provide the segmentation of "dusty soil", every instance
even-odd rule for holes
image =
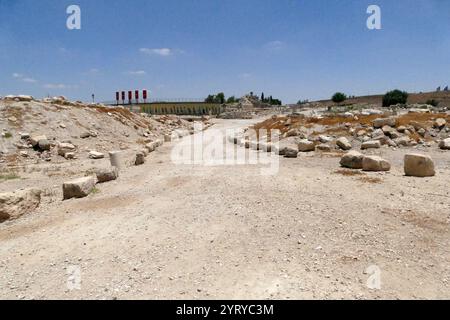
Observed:
[[[126,169],[117,181],[97,186],[98,191],[85,199],[62,201],[61,183],[66,175],[44,176],[38,172],[21,179],[0,182],[0,192],[27,186],[46,188],[46,194],[37,212],[0,225],[0,299],[197,299],[409,299],[450,299],[450,153],[433,148],[424,148],[419,151],[433,156],[437,169],[436,178],[404,178],[402,170],[403,155],[413,149],[406,148],[395,150],[384,148],[371,152],[391,161],[393,168],[390,173],[350,174],[340,168],[338,154],[302,154],[296,159],[280,159],[279,172],[273,176],[261,175],[261,165],[206,166],[175,164],[170,160],[175,142],[165,145],[149,156],[145,165]],[[247,127],[256,120],[216,120],[215,129]],[[368,289],[367,282],[371,275],[365,272],[372,265],[380,269],[381,289]],[[78,289],[70,290],[67,284],[73,268],[80,271],[81,283]]]

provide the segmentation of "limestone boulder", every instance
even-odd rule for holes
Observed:
[[[318,151],[325,152],[331,152],[332,150],[331,146],[330,146],[326,144],[320,144],[316,146],[316,150]]]
[[[391,167],[391,164],[386,160],[380,157],[376,156],[364,156],[363,159],[362,163],[362,167],[363,171],[370,171],[374,172],[383,171],[390,171]]]
[[[297,158],[298,156],[299,151],[297,147],[295,146],[289,146],[285,148],[284,153],[284,157],[289,158]]]
[[[315,144],[309,140],[303,139],[298,142],[298,151],[303,152],[310,152],[315,150]]]
[[[32,213],[39,205],[41,200],[41,191],[37,189],[26,189],[12,192],[0,193],[0,223],[12,219],[16,219],[26,214]]]
[[[383,128],[384,126],[395,127],[396,123],[396,119],[391,117],[389,118],[379,118],[374,120],[373,123],[373,127],[376,128]]]
[[[381,148],[381,142],[378,140],[374,140],[365,142],[361,145],[361,147],[362,150],[373,149],[377,149]]]
[[[364,156],[360,153],[355,151],[350,151],[342,157],[340,163],[342,167],[353,169],[362,169],[363,167],[363,160]]]
[[[135,165],[137,166],[142,165],[145,163],[145,154],[141,152],[138,152],[136,155],[135,161]]]
[[[98,183],[103,183],[115,180],[119,177],[119,171],[117,167],[109,167],[111,168],[103,169],[99,169],[96,171],[96,175]]]
[[[441,129],[445,127],[447,123],[447,121],[443,118],[439,118],[434,121],[434,127],[438,129]]]
[[[85,177],[66,182],[63,185],[63,194],[64,200],[75,198],[82,198],[87,196],[91,193],[94,188],[97,181],[94,176],[88,176],[90,177]]]
[[[99,159],[103,159],[105,157],[104,154],[96,151],[90,151],[89,154],[89,158],[92,159],[97,160]]]
[[[348,140],[347,138],[343,137],[341,137],[336,141],[336,145],[341,149],[347,151],[352,149],[352,145]]]
[[[38,145],[40,141],[48,140],[46,136],[44,135],[33,135],[35,136],[31,136],[29,140],[30,143],[34,148],[39,147]]]
[[[431,177],[436,175],[434,163],[430,156],[418,154],[406,154],[404,160],[404,170],[406,176],[421,177]]]
[[[76,149],[76,148],[73,144],[69,143],[60,143],[58,146],[57,151],[59,156],[66,157],[66,154],[69,153],[73,153]]]
[[[442,140],[439,144],[439,148],[443,150],[450,150],[450,138],[449,138]]]

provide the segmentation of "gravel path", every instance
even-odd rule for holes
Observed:
[[[175,144],[170,142],[148,157],[146,165],[125,170],[117,181],[99,186],[99,192],[84,199],[62,202],[57,180],[52,181],[54,187],[37,212],[21,219],[0,225],[0,298],[42,299],[231,299],[363,299],[450,298],[450,188],[450,154],[429,150],[436,162],[439,174],[433,178],[420,179],[403,177],[401,160],[406,150],[391,151],[386,149],[376,151],[394,164],[390,173],[347,176],[337,173],[339,159],[329,155],[306,154],[296,159],[280,159],[279,172],[273,176],[260,174],[262,165],[205,166],[173,164],[170,155]],[[253,121],[217,120],[216,129],[247,127]],[[381,280],[380,289],[370,289],[367,283],[377,286],[377,279]]]

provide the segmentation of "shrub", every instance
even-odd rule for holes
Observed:
[[[344,93],[338,92],[333,95],[332,100],[333,102],[338,103],[344,102],[347,98],[347,97]]]
[[[393,90],[385,94],[383,98],[383,107],[388,107],[392,105],[401,104],[406,104],[408,97],[408,93],[404,91],[397,90]]]
[[[8,173],[4,174],[0,174],[0,181],[5,180],[5,181],[10,180],[20,179],[20,175],[19,177],[16,173]]]
[[[436,107],[440,104],[439,103],[438,101],[434,99],[429,99],[431,100],[427,100],[426,104],[431,105],[435,107]]]

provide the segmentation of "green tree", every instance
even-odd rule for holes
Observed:
[[[216,96],[215,102],[218,103],[222,104],[225,103],[225,95],[222,91],[220,94],[219,92]]]
[[[227,103],[230,104],[238,102],[238,100],[234,97],[236,96],[232,96],[227,99]]]
[[[399,90],[395,89],[397,90],[390,91],[385,94],[383,98],[383,107],[388,107],[392,105],[401,104],[406,104],[408,97],[408,93],[404,91]]]
[[[265,98],[264,91],[261,95],[261,101],[264,102],[265,102]]]
[[[213,95],[208,95],[208,96],[205,100],[206,103],[214,103],[215,101],[215,96]]]
[[[338,92],[334,94],[332,98],[332,101],[336,103],[341,103],[345,101],[346,99],[347,101],[347,97],[344,93]]]

